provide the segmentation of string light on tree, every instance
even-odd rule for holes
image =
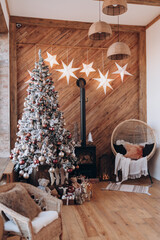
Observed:
[[[133,76],[133,75],[126,71],[127,65],[129,64],[126,64],[126,65],[122,67],[120,66],[115,62],[115,63],[117,67],[119,69],[112,74],[120,74],[122,83],[124,79],[124,75],[128,75]]]
[[[92,68],[93,62],[89,64],[86,64],[82,63],[83,65],[83,69],[79,72],[83,72],[86,73],[87,78],[88,77],[90,73],[91,72],[95,72],[96,70]]]
[[[69,65],[66,65],[62,60],[63,69],[56,69],[56,71],[58,71],[62,73],[61,77],[57,80],[60,80],[65,77],[66,77],[67,81],[67,84],[69,84],[70,77],[73,77],[77,79],[76,75],[73,73],[79,69],[80,68],[72,68],[73,60],[72,60]]]
[[[44,60],[47,62],[49,62],[51,69],[53,66],[54,65],[59,65],[59,64],[56,59],[57,55],[52,55],[47,52],[47,56],[49,56]]]
[[[110,84],[111,81],[114,81],[114,79],[110,79],[108,78],[109,70],[107,71],[106,75],[103,75],[99,69],[98,69],[100,77],[101,78],[94,78],[94,80],[96,80],[100,83],[98,87],[96,88],[98,89],[103,86],[104,92],[106,96],[106,88],[108,87],[112,89],[113,90],[112,86]]]

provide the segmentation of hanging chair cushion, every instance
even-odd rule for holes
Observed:
[[[124,146],[122,145],[124,144],[116,145],[118,144],[113,144],[116,151],[118,153],[125,155],[127,152]]]
[[[132,159],[137,160],[143,157],[143,148],[145,147],[138,145],[126,143],[125,146],[125,148],[127,152],[124,156],[127,158],[128,158]]]
[[[143,157],[145,157],[149,155],[152,151],[154,147],[154,143],[152,144],[145,144],[145,146],[143,150]]]

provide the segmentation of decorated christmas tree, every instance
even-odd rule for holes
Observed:
[[[35,67],[30,74],[31,77],[29,81],[29,85],[27,90],[28,94],[24,103],[24,110],[22,115],[22,119],[18,121],[18,131],[14,150],[13,149],[10,157],[15,165],[15,171],[17,171],[21,177],[28,179],[34,168],[38,170],[38,166],[46,164],[50,166],[49,171],[51,178],[51,184],[56,183],[56,185],[60,184],[64,184],[65,179],[68,175],[71,172],[75,169],[76,157],[74,151],[74,147],[75,143],[72,139],[71,133],[63,127],[65,126],[63,112],[59,111],[58,93],[55,89],[54,83],[51,76],[50,78],[49,67],[44,62],[43,58],[41,56],[41,50],[39,50],[39,62],[35,62]]]

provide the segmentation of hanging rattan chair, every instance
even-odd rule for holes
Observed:
[[[128,142],[134,144],[140,144],[145,143],[152,144],[152,149],[147,156],[146,155],[148,161],[151,159],[155,152],[156,148],[156,141],[153,129],[144,122],[140,120],[134,119],[128,119],[130,120],[126,120],[117,125],[117,126],[114,130],[111,137],[111,148],[115,156],[117,153],[115,149],[115,145],[117,142],[117,140],[123,140],[126,142]]]

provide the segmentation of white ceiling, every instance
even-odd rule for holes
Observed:
[[[11,15],[16,16],[30,17],[41,18],[51,19],[64,20],[78,21],[87,22],[93,22],[98,21],[99,17],[99,2],[92,0],[8,0],[9,9]],[[120,16],[120,24],[131,25],[140,25],[145,26],[160,14],[160,7],[146,6],[142,5],[128,4],[128,11],[124,14]],[[113,23],[117,24],[119,18],[115,17],[107,16],[102,13],[101,15],[101,19],[109,23]],[[102,6],[102,1],[101,4]]]

